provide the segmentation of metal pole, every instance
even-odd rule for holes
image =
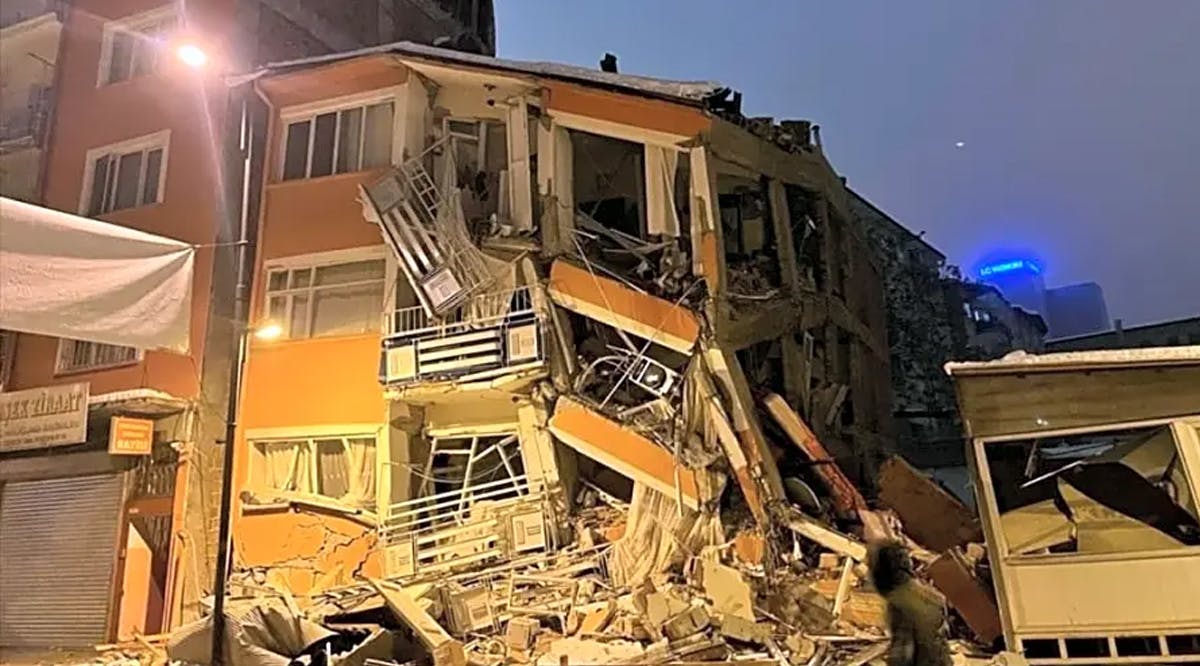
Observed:
[[[214,584],[214,602],[212,622],[211,665],[223,666],[226,622],[224,612],[227,584],[229,575],[234,461],[240,398],[249,335],[248,314],[250,244],[246,199],[251,140],[248,114],[245,99],[240,99],[240,144],[235,154],[241,159],[225,159],[225,172],[228,214],[232,217],[236,215],[239,229],[236,251],[237,278],[232,325],[236,336],[234,356],[229,379],[221,486],[217,557]],[[237,185],[227,181],[238,175]],[[240,96],[241,91],[235,90],[230,94]],[[237,201],[237,209],[233,208],[233,201]]]

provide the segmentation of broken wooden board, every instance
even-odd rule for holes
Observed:
[[[851,558],[857,562],[865,562],[867,555],[867,548],[865,544],[851,537],[823,525],[795,509],[786,508],[784,517],[786,526],[795,533],[808,539],[826,548]]]
[[[815,434],[781,396],[771,392],[762,402],[768,412],[797,448],[815,465],[814,470],[829,491],[839,512],[847,516],[867,507],[867,503],[861,494],[835,463],[828,451],[820,442]]]
[[[984,585],[973,573],[964,555],[956,548],[945,553],[926,569],[927,576],[983,643],[990,644],[1001,635],[1002,630],[999,613],[991,595]]]
[[[462,643],[456,640],[405,591],[396,584],[380,580],[372,580],[371,583],[383,598],[386,604],[399,621],[411,629],[417,639],[432,654],[434,666],[466,666],[467,663]]]
[[[974,541],[982,541],[983,536],[974,513],[960,501],[901,458],[893,456],[887,460],[881,468],[878,480],[879,500],[897,512],[904,526],[905,532],[923,547],[939,552]]]

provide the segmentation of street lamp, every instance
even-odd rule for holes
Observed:
[[[194,69],[199,69],[204,67],[208,61],[208,56],[206,52],[196,44],[190,43],[184,43],[177,47],[175,52],[177,57],[186,65]]]

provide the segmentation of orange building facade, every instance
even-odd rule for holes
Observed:
[[[54,78],[54,105],[41,172],[25,179],[40,184],[40,204],[196,245],[189,352],[180,354],[2,331],[0,401],[17,403],[56,395],[82,407],[72,418],[72,432],[43,441],[0,440],[0,542],[5,562],[30,561],[30,568],[2,567],[0,647],[92,645],[166,630],[203,613],[202,598],[211,594],[227,390],[235,330],[231,323],[236,222],[243,169],[254,170],[252,206],[278,212],[265,218],[258,263],[264,269],[314,253],[363,252],[382,259],[378,236],[358,217],[359,235],[335,233],[319,219],[351,220],[358,207],[340,194],[354,192],[354,177],[337,177],[305,191],[306,183],[273,184],[260,193],[261,165],[243,165],[238,154],[238,122],[224,77],[259,62],[402,38],[425,40],[461,31],[467,16],[422,12],[406,3],[382,3],[390,15],[341,17],[321,3],[221,0],[182,3],[153,0],[78,0],[64,10]],[[351,423],[377,428],[385,421],[382,391],[373,373],[379,346],[377,325],[358,332],[257,348],[248,367],[243,417],[247,433],[279,433],[314,424]],[[110,419],[117,416],[147,420],[155,433],[147,456],[109,453]],[[303,551],[305,523],[268,511],[247,512],[247,525],[269,534]],[[292,384],[286,398],[263,388],[299,375],[291,370],[300,358],[319,371]],[[189,67],[175,53],[184,43],[199,47],[209,58],[203,67]],[[477,3],[482,12],[476,48],[491,49],[490,3]],[[271,561],[274,553],[249,543],[237,555],[250,563]],[[364,536],[360,524],[329,522],[350,540]],[[276,220],[295,220],[296,205],[307,215],[291,235]],[[329,387],[344,388],[342,408],[327,401]],[[62,622],[62,609],[71,609],[81,621]],[[6,422],[0,432],[17,432],[23,424]]]

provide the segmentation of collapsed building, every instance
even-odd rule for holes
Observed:
[[[521,63],[404,43],[271,65],[234,81],[256,108],[246,116],[266,127],[245,163],[262,165],[262,192],[246,195],[257,245],[250,325],[282,332],[280,340],[250,342],[236,449],[232,595],[258,599],[265,593],[301,600],[314,616],[351,613],[386,603],[439,663],[494,662],[488,641],[463,639],[552,625],[559,636],[579,633],[569,624],[644,587],[699,566],[707,585],[737,598],[717,610],[762,646],[743,575],[726,565],[734,543],[741,564],[763,573],[804,558],[798,538],[833,549],[841,575],[818,608],[826,625],[842,615],[866,552],[863,544],[831,527],[833,519],[861,520],[867,507],[854,483],[869,484],[890,444],[888,360],[880,278],[851,216],[843,183],[822,155],[818,130],[807,123],[745,118],[737,94],[718,84],[666,81],[543,63]],[[723,640],[696,634],[708,625],[677,592],[645,638],[666,634],[692,641],[662,648],[659,661],[728,651]],[[876,628],[883,623],[881,599],[862,600]],[[630,625],[620,636],[644,636]]]

